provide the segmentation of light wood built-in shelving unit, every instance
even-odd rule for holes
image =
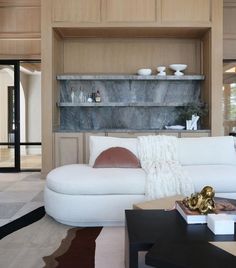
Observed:
[[[205,122],[205,126],[208,131],[207,135],[219,135],[223,134],[221,105],[222,83],[222,41],[223,31],[222,22],[223,0],[217,0],[113,0],[42,0],[42,68],[44,72],[42,80],[43,96],[43,116],[44,120],[43,131],[43,173],[50,171],[58,161],[58,149],[61,153],[68,148],[73,148],[73,154],[79,162],[88,157],[87,146],[89,134],[73,133],[58,137],[59,133],[54,134],[53,130],[60,125],[60,110],[57,104],[59,98],[58,93],[58,84],[57,75],[61,74],[66,75],[73,73],[80,74],[89,74],[97,73],[109,75],[115,73],[119,75],[136,73],[139,68],[148,67],[155,71],[158,65],[168,66],[172,63],[184,63],[188,65],[185,75],[198,74],[205,76],[201,89],[201,99],[209,105],[210,115]],[[195,132],[186,134],[198,136],[204,134]],[[59,139],[63,140],[63,146],[59,145]],[[78,150],[83,155],[78,156]]]

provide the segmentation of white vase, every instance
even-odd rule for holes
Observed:
[[[192,120],[186,120],[186,130],[191,130]]]

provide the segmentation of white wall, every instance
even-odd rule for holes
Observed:
[[[14,81],[10,75],[7,70],[3,69],[1,70],[0,71],[0,141],[3,142],[8,142],[8,86],[14,86]]]
[[[41,142],[41,76],[42,75],[39,74],[35,75],[28,75],[27,94],[27,103],[26,101],[27,110],[26,108],[27,113],[26,128],[26,132],[27,142]],[[28,152],[29,153],[40,153],[38,146],[36,147],[30,146]]]
[[[29,75],[27,93],[27,141],[30,142],[40,142],[41,140],[41,75]]]
[[[20,74],[20,138],[21,142],[26,142],[26,119],[27,109],[26,105],[27,93],[28,77],[27,75],[22,72]],[[24,153],[25,151],[25,147],[23,146],[21,146],[21,153]]]

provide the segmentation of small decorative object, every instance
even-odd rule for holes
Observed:
[[[137,75],[151,75],[152,71],[151,69],[145,68],[141,68],[143,69],[139,69],[137,73],[139,74]]]
[[[188,208],[191,210],[200,212],[202,214],[207,214],[215,211],[215,203],[214,198],[213,200],[215,194],[214,189],[210,186],[205,186],[201,191],[200,193],[192,194],[191,197],[187,197],[183,200],[183,204]]]
[[[209,214],[207,217],[207,225],[208,227],[214,234],[219,235],[234,234],[234,221],[230,215],[222,214]]]
[[[192,114],[192,119],[190,120],[186,120],[186,130],[197,130],[197,123],[200,117],[199,116],[194,114],[193,116]]]
[[[180,108],[179,109],[179,120],[178,120],[180,124],[186,123],[186,129],[189,130],[196,130],[198,129],[197,125],[198,126],[199,119],[207,115],[208,111],[207,105],[204,103],[198,102],[200,103],[188,103],[184,106]]]
[[[95,102],[96,94],[96,92],[92,92],[91,97],[93,102]]]
[[[71,102],[74,103],[75,101],[75,95],[74,91],[71,91]]]
[[[165,126],[166,129],[175,130],[183,130],[185,127],[181,125],[173,125],[171,126]]]
[[[165,76],[166,74],[165,69],[166,71],[166,67],[164,66],[158,66],[157,69],[158,73],[159,71],[158,76]]]
[[[185,64],[171,64],[169,67],[173,70],[175,71],[174,75],[179,76],[181,76],[185,74],[182,72],[181,71],[185,70],[187,67],[187,65]]]
[[[95,102],[99,103],[100,101],[101,103],[101,96],[99,90],[97,90],[95,100]]]
[[[87,100],[87,102],[92,103],[93,101],[92,94],[90,94]]]
[[[84,102],[84,95],[82,90],[80,89],[79,97],[79,101],[80,103]]]

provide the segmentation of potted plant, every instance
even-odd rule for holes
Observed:
[[[184,106],[179,109],[179,120],[183,125],[183,123],[185,124],[186,122],[186,129],[192,129],[196,130],[197,128],[197,124],[198,119],[202,118],[208,114],[208,108],[206,104],[207,103],[198,102],[194,102],[192,103],[188,103]],[[195,125],[194,123],[195,120]]]

